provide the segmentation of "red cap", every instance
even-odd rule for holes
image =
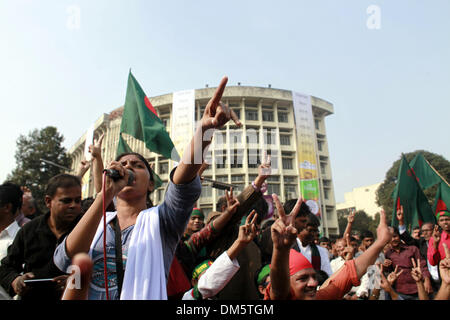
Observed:
[[[313,266],[303,254],[298,252],[293,249],[290,250],[289,261],[289,268],[290,276],[294,275],[296,273],[301,270],[311,268],[313,268]]]

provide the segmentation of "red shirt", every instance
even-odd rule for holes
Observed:
[[[345,294],[350,291],[353,286],[359,286],[360,282],[357,276],[354,260],[349,261],[345,262],[344,266],[332,275],[320,288],[317,292],[316,296],[316,300],[338,300],[342,299]],[[265,292],[264,300],[270,300],[270,290],[271,284],[269,284]],[[291,286],[287,300],[295,300],[295,295],[292,287]]]
[[[449,249],[450,247],[450,239],[449,235],[446,231],[442,231],[441,235],[441,239],[438,246],[438,250],[435,250],[434,245],[434,240],[432,236],[430,239],[428,245],[427,257],[430,264],[430,265],[435,266],[439,264],[440,260],[445,259],[445,251],[443,245],[444,242],[446,244]]]

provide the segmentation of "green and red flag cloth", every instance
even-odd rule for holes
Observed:
[[[436,219],[440,219],[438,218],[443,215],[450,216],[450,188],[443,180],[439,185],[436,193],[435,200],[433,208],[433,210],[436,216]]]
[[[419,181],[419,183],[423,189],[427,189],[441,182],[442,179],[437,172],[429,163],[421,153],[418,153],[409,164],[414,171]]]
[[[394,192],[394,205],[392,217],[392,226],[398,226],[398,221],[396,217],[397,210],[399,210],[402,205],[404,210],[404,222],[408,230],[410,230],[416,226],[420,227],[423,223],[428,222],[436,223],[435,216],[431,207],[419,183],[419,181],[413,169],[409,165],[403,153],[398,173],[397,182]]]
[[[146,95],[130,70],[128,80],[127,91],[120,129],[118,146],[116,155],[126,152],[134,152],[127,143],[122,134],[123,133],[130,135],[138,140],[143,141],[147,149],[153,152],[160,154],[167,158],[175,161],[179,161],[179,156],[169,135],[163,123]],[[158,175],[152,169],[152,174],[155,185],[155,189],[162,185],[162,181]]]
[[[178,162],[180,158],[168,133],[163,123],[141,87],[133,75],[130,70],[129,74],[127,90],[120,130],[120,136],[117,154],[131,149],[126,143],[122,136],[122,132],[128,134],[139,140],[144,142],[145,146],[152,152],[157,153]]]

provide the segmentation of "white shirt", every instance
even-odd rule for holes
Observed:
[[[0,263],[1,265],[1,261],[7,254],[7,250],[8,248],[12,243],[16,235],[20,228],[17,222],[13,221],[10,225],[1,232],[0,233]],[[0,285],[0,300],[10,300],[11,298],[4,288]]]
[[[328,250],[318,245],[315,246],[318,248],[321,260],[321,270],[325,272],[330,276],[331,276],[333,272],[330,265],[329,254]],[[307,258],[310,263],[312,260],[311,256],[312,256],[310,244],[305,247],[302,244],[299,238],[297,238],[297,243],[301,253]]]
[[[0,263],[1,265],[1,261],[7,254],[7,250],[8,248],[12,243],[17,233],[20,228],[17,222],[13,221],[10,225],[1,232],[0,233]]]
[[[215,296],[224,288],[237,272],[240,268],[238,261],[235,259],[231,260],[228,255],[226,251],[221,254],[199,279],[197,286],[198,290],[201,294],[203,299],[207,299],[211,298]],[[192,293],[193,289],[191,289],[185,293],[182,300],[195,300]]]

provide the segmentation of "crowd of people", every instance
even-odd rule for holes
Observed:
[[[231,119],[240,124],[230,109],[220,101],[228,79],[224,78],[206,107],[201,123],[180,162],[172,171],[163,202],[154,206],[149,197],[155,187],[154,172],[146,159],[138,153],[125,153],[120,155],[105,168],[119,172],[120,178],[115,180],[103,174],[104,167],[101,155],[101,136],[90,148],[92,163],[83,162],[78,175],[60,174],[48,180],[45,196],[46,213],[40,213],[29,189],[7,182],[0,185],[0,299],[43,300],[78,299],[101,300],[203,300],[207,299],[230,300],[450,300],[450,212],[443,210],[436,215],[436,224],[426,223],[410,234],[405,226],[402,207],[397,214],[399,228],[389,226],[382,210],[376,236],[368,230],[355,234],[352,230],[355,212],[349,213],[347,226],[341,237],[332,240],[319,236],[320,221],[301,197],[281,203],[276,193],[271,196],[276,209],[273,216],[268,217],[268,204],[264,197],[265,181],[271,172],[270,157],[264,156],[255,180],[236,196],[231,188],[220,198],[215,210],[206,216],[196,204],[201,192],[201,176],[206,163],[195,163],[195,154],[203,154],[209,143],[202,140],[202,133],[209,129],[220,128]],[[81,178],[89,166],[93,168],[96,198],[81,199]]]

